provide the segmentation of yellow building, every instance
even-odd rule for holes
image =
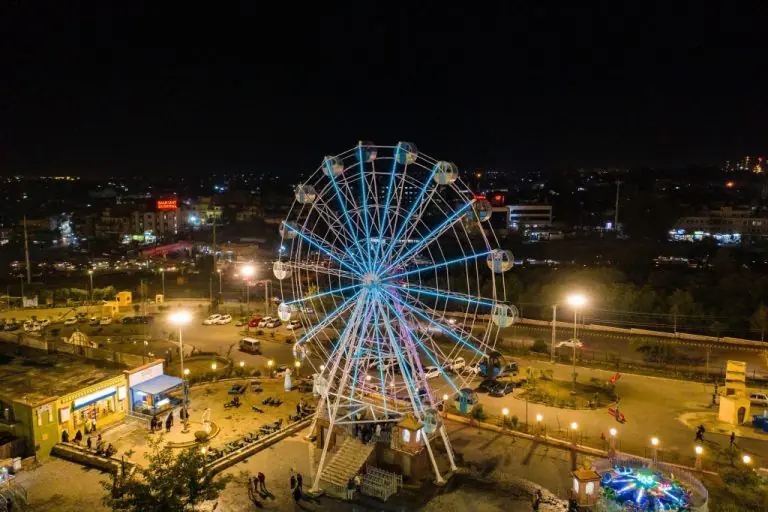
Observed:
[[[132,292],[128,291],[121,291],[116,294],[116,301],[120,307],[124,307],[130,305],[132,302]]]

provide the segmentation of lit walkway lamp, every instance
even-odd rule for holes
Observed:
[[[184,434],[188,432],[189,420],[189,406],[190,402],[189,397],[188,372],[184,367],[184,356],[182,330],[184,326],[190,323],[192,316],[190,312],[183,310],[171,314],[169,319],[172,324],[178,327],[179,331],[179,342],[180,364],[181,373],[183,381],[184,396],[183,407],[184,415],[183,430]]]

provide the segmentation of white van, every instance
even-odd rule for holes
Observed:
[[[255,354],[261,354],[261,341],[257,339],[248,337],[245,337],[240,340],[239,347],[240,351]]]

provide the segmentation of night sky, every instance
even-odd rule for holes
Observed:
[[[195,173],[238,171],[299,171],[318,166],[323,154],[340,152],[362,139],[389,145],[407,139],[432,156],[455,161],[462,166],[515,170],[610,166],[676,166],[692,163],[713,164],[766,150],[766,43],[768,27],[763,11],[733,12],[734,2],[721,3],[719,10],[700,4],[690,10],[635,2],[631,9],[611,3],[598,9],[576,1],[570,8],[540,8],[540,2],[356,2],[244,2],[249,8],[224,7],[227,2],[190,3],[142,2],[29,2],[17,0],[0,8],[0,174]]]

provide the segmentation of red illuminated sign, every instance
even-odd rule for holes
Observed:
[[[156,204],[157,210],[167,211],[168,210],[174,210],[178,209],[178,203],[177,199],[165,199],[161,200],[157,200]]]
[[[478,194],[474,196],[475,201],[476,200],[485,200],[486,198],[487,197],[483,194]]]

